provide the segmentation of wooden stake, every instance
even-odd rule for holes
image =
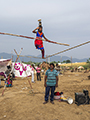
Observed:
[[[22,66],[25,71],[27,77],[28,79],[28,76],[26,72],[25,68],[21,61],[19,57],[18,57],[20,62]],[[32,85],[31,84],[29,80],[28,81],[30,86],[32,91],[33,91]],[[17,56],[18,56],[18,55],[15,49],[14,50],[15,52]]]
[[[21,49],[18,56],[17,56],[14,66],[15,68],[15,65],[21,53],[23,48],[21,48]],[[6,88],[6,84],[8,83],[5,83],[4,88],[2,92],[2,96],[3,96]],[[13,67],[13,69],[14,69],[14,68]]]

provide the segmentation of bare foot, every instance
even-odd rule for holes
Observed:
[[[42,59],[45,59],[45,57],[42,57]]]

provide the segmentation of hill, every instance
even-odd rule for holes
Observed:
[[[59,56],[54,56],[50,58],[50,62],[54,61],[58,62],[58,61],[62,62],[60,61],[71,60],[71,58],[66,56],[61,56],[63,57]],[[41,62],[46,61],[44,58],[44,60],[32,58],[20,57],[22,61],[26,62],[30,61],[35,62]],[[1,53],[0,54],[0,58],[3,57],[4,59],[11,58],[12,56],[11,54],[7,53],[3,53],[5,52]],[[72,61],[73,63],[78,62],[86,62],[88,58],[80,59],[76,58],[72,58]],[[13,55],[13,60],[14,61],[15,61],[17,56],[15,55]],[[36,56],[39,57],[40,57],[40,55]],[[27,55],[30,56],[32,55]]]

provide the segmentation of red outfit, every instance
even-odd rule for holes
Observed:
[[[44,57],[44,52],[43,41],[38,39],[41,39],[43,37],[43,33],[41,32],[37,32],[36,34],[35,45],[36,49],[40,49],[42,52],[42,57]]]
[[[35,45],[37,49],[44,49],[43,45],[43,41],[42,40],[38,40],[38,38],[39,38],[41,37],[36,37],[37,39],[35,39]]]

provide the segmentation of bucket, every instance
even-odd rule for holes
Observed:
[[[60,99],[60,95],[58,96],[54,95],[54,99],[56,100]]]

